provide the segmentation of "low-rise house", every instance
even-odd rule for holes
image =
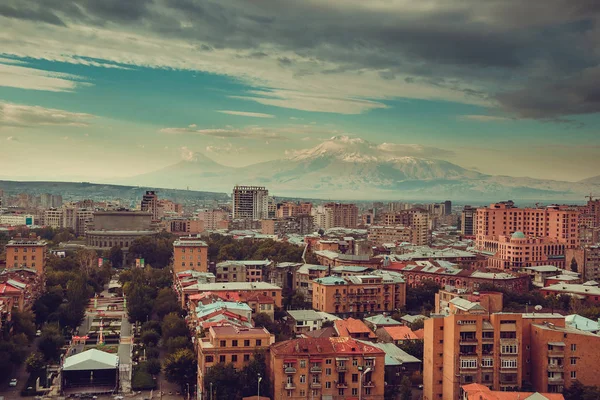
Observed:
[[[415,341],[420,339],[409,327],[405,326],[392,326],[390,327],[385,327],[379,328],[376,332],[376,336],[380,342],[387,343],[393,343],[397,345],[401,345],[408,341]]]
[[[322,323],[323,319],[318,313],[313,310],[287,310],[288,322],[293,332],[299,335],[311,331],[318,330],[322,328]]]
[[[349,337],[355,339],[369,340],[373,340],[378,339],[374,332],[370,330],[368,326],[361,320],[352,318],[347,319],[339,320],[334,321],[334,327],[339,337]]]
[[[398,326],[403,325],[403,323],[395,320],[388,315],[384,313],[385,314],[379,314],[369,317],[363,319],[365,323],[371,330],[376,331],[378,328],[386,326]]]
[[[363,342],[363,343],[372,345],[380,349],[385,352],[385,368],[387,380],[385,385],[400,386],[403,377],[406,376],[410,377],[416,374],[419,374],[421,370],[422,361],[415,357],[405,352],[396,345],[392,343],[379,343]]]
[[[583,284],[556,284],[545,287],[540,290],[544,296],[556,295],[557,296],[564,294],[592,303],[596,304],[600,303],[600,288],[597,282],[593,281],[589,281]]]
[[[411,315],[407,314],[403,316],[400,319],[404,324],[410,327],[416,322],[419,321],[428,319],[428,317],[419,314],[417,315]]]

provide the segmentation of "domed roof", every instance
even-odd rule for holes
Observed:
[[[520,231],[517,231],[513,233],[511,237],[514,239],[525,239],[526,237],[524,233]]]

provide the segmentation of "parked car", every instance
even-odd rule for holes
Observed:
[[[18,382],[16,378],[14,378],[10,380],[9,385],[11,387],[16,387]]]
[[[36,337],[40,337],[41,335],[41,330],[38,329],[36,332]]]

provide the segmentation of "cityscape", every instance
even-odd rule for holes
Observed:
[[[0,0],[0,400],[600,400],[600,9],[598,0],[294,0]]]

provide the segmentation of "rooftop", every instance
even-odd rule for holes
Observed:
[[[225,336],[237,335],[244,336],[261,336],[270,335],[269,331],[265,327],[256,328],[258,327],[248,328],[240,327],[228,325],[222,326],[214,326],[210,328],[214,335],[214,337]]]
[[[419,339],[417,335],[407,326],[388,326],[381,328],[394,340],[415,340]]]
[[[398,366],[409,363],[421,363],[421,360],[407,353],[394,344],[392,343],[372,343],[359,340],[359,342],[377,347],[385,352],[385,366]]]
[[[347,337],[332,337],[328,338],[304,338],[279,342],[271,346],[270,351],[275,357],[282,356],[300,356],[304,357],[309,356],[320,356],[324,355],[331,356],[341,356],[358,354],[381,355],[385,354],[382,350],[370,344],[366,344],[354,339]]]
[[[577,314],[573,314],[565,317],[566,325],[582,331],[591,332],[595,332],[600,330],[600,325],[599,321],[595,321],[584,317]]]
[[[313,321],[320,320],[324,319],[315,311],[313,310],[288,310],[287,312],[294,320],[299,321]]]
[[[275,285],[265,282],[223,282],[219,283],[201,283],[187,287],[183,290],[192,290],[192,289],[200,291],[228,291],[251,290],[281,290],[281,288]]]
[[[586,296],[591,295],[600,296],[600,287],[583,284],[574,284],[560,283],[558,284],[552,285],[542,288],[542,290],[552,291],[557,292],[577,294]]]
[[[395,320],[389,316],[384,314],[381,314],[377,315],[365,318],[364,320],[374,325],[390,325],[388,326],[397,325],[402,325],[402,323],[398,321]]]
[[[370,330],[365,324],[362,320],[357,319],[351,318],[346,319],[342,319],[334,321],[334,326],[339,336],[343,337],[347,337],[349,336],[367,334],[369,338],[375,339],[376,337],[375,333]]]
[[[63,364],[62,371],[104,370],[118,368],[119,362],[119,357],[96,349],[91,349],[66,358]]]
[[[522,269],[538,272],[558,272],[563,270],[553,265],[543,265],[541,266],[536,266],[526,267]]]

